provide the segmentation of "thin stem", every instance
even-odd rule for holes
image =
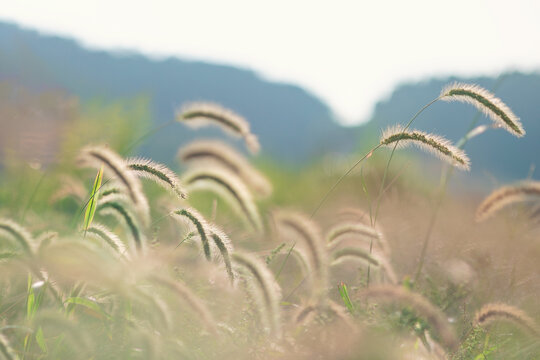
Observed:
[[[448,182],[452,174],[454,169],[449,166],[451,165],[446,165],[441,172],[441,176],[439,192],[435,204],[435,208],[432,212],[422,247],[418,266],[414,278],[413,286],[416,286],[420,276],[424,263],[430,238],[438,216],[438,214],[445,196]],[[466,145],[469,140],[469,135],[473,130],[480,119],[481,111],[477,111],[471,122],[465,135],[456,144],[457,148],[462,149]],[[496,91],[501,85],[506,77],[506,75],[501,75],[491,91]]]
[[[155,134],[161,130],[176,122],[176,120],[171,120],[150,130],[134,141],[123,150],[122,153],[124,155],[128,154],[132,149],[143,141]]]
[[[349,175],[360,163],[368,157],[376,150],[380,147],[382,146],[382,144],[378,144],[368,152],[361,158],[350,168],[338,179],[324,196],[318,204],[317,206],[312,213],[310,217],[311,218],[313,218],[321,207],[328,197],[342,181],[345,177]]]
[[[112,179],[107,179],[106,181],[102,183],[100,187],[96,190],[95,194],[90,196],[89,197],[85,204],[83,204],[79,210],[75,215],[72,220],[71,227],[73,228],[75,225],[77,221],[82,215],[89,203],[99,191],[99,190],[107,184]]]
[[[47,171],[44,171],[40,177],[40,178],[31,195],[22,213],[20,222],[23,223],[27,212],[31,206],[40,187],[44,179],[47,174]]]
[[[395,144],[393,148],[386,166],[384,171],[379,193],[379,198],[376,205],[375,214],[372,223],[373,227],[376,223],[378,212],[380,207],[381,199],[382,192],[385,187],[385,184],[390,164],[393,157],[395,151],[399,143],[399,139]],[[409,121],[406,125],[403,131],[405,131],[409,128],[412,123],[420,114],[434,103],[440,99],[440,97],[437,97],[421,108]]]
[[[283,261],[275,277],[277,281],[288,259],[296,244],[296,242],[294,242],[287,254],[286,258]]]
[[[399,139],[395,144],[393,148],[384,171],[382,180],[376,205],[374,217],[370,217],[372,226],[375,226],[377,219],[383,192],[385,189],[385,185],[389,167],[395,151],[399,143]],[[438,100],[441,98],[437,97],[421,108],[409,121],[405,126],[404,131],[408,129],[412,123],[421,113]],[[369,287],[370,277],[370,268],[371,264],[368,264],[367,280],[366,286]],[[372,255],[373,239],[370,242],[370,249],[369,254]]]

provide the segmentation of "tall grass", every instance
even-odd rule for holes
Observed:
[[[446,217],[431,237],[433,214],[421,210],[426,197],[406,186],[407,181],[386,184],[394,151],[410,143],[433,153],[451,167],[467,170],[471,163],[461,148],[466,141],[488,129],[487,125],[473,126],[456,146],[439,135],[409,129],[416,118],[438,100],[457,100],[473,104],[498,124],[519,137],[525,133],[520,121],[502,101],[478,86],[453,84],[404,124],[390,128],[326,193],[317,174],[280,182],[281,173],[264,174],[236,149],[217,140],[197,141],[182,147],[178,156],[189,167],[181,172],[147,159],[121,156],[117,150],[102,146],[81,149],[77,164],[101,170],[97,173],[77,170],[72,162],[51,171],[46,180],[56,185],[39,187],[43,213],[29,208],[24,221],[14,222],[10,209],[0,205],[0,357],[11,359],[186,359],[401,358],[497,359],[534,358],[539,356],[538,333],[538,228],[520,212],[508,214],[511,221],[476,225],[470,203],[456,196],[454,218]],[[177,120],[193,127],[215,125],[242,139],[251,150],[258,150],[258,143],[245,118],[216,104],[196,103],[179,110]],[[476,218],[483,221],[509,205],[538,200],[538,183],[530,181],[498,189],[479,205]],[[290,207],[312,210],[304,204],[290,204],[277,198],[282,193],[310,192],[307,203],[319,202],[311,216],[301,211],[281,210]],[[371,162],[383,146],[393,149],[381,177]],[[362,207],[372,188],[381,189],[369,211]],[[356,165],[363,163],[367,177],[348,178]],[[143,186],[139,178],[149,178],[169,192]],[[526,331],[509,334],[501,322],[508,322]],[[434,244],[425,267],[427,242],[432,236]],[[346,190],[331,198],[339,184],[347,184]],[[430,223],[427,237],[419,237],[426,222]],[[501,303],[510,301],[522,304],[524,310]],[[383,226],[377,222],[379,211],[385,215]],[[512,230],[512,242],[505,237]]]

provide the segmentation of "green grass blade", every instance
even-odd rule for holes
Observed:
[[[341,282],[342,283],[338,284],[338,289],[341,297],[345,305],[351,314],[354,312],[354,305],[353,305],[349,296],[347,287],[345,283]]]
[[[95,179],[92,191],[90,195],[90,199],[86,209],[84,220],[84,224],[83,229],[86,231],[90,226],[93,220],[95,214],[98,197],[98,190],[101,186],[103,173],[103,165],[102,165]]]
[[[44,354],[48,353],[48,350],[44,336],[41,325],[36,333],[36,342]]]
[[[99,305],[99,304],[89,299],[81,297],[71,297],[65,300],[66,305],[67,304],[73,304],[82,306],[104,317],[104,318],[108,318],[110,317]]]

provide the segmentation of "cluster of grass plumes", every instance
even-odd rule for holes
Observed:
[[[487,304],[477,311],[475,318],[475,324],[484,327],[494,322],[502,320],[511,322],[517,325],[536,337],[540,337],[540,329],[534,320],[523,311],[516,307],[506,304],[498,303],[496,304]]]
[[[536,181],[528,181],[512,186],[504,186],[492,192],[478,207],[476,213],[476,220],[481,221],[485,220],[494,215],[503,208],[512,204],[529,201],[533,201],[540,202],[540,182]]]
[[[537,357],[540,349],[518,335],[502,341],[493,322],[504,319],[537,336],[534,306],[522,289],[540,295],[534,263],[518,256],[535,256],[534,228],[513,227],[508,242],[500,222],[491,229],[476,227],[462,218],[472,213],[467,202],[456,201],[462,219],[442,218],[443,227],[434,237],[437,245],[416,282],[410,276],[419,257],[418,234],[425,226],[425,213],[417,214],[420,202],[407,187],[391,187],[392,195],[386,197],[384,180],[378,198],[369,193],[380,180],[378,172],[366,181],[363,175],[350,180],[348,190],[321,214],[309,211],[325,189],[316,186],[318,175],[272,185],[247,157],[219,140],[202,140],[181,147],[178,156],[187,167],[179,172],[148,159],[127,157],[105,146],[83,148],[78,159],[85,169],[70,170],[75,164],[65,164],[57,174],[53,169],[44,180],[58,185],[43,190],[44,206],[32,211],[33,195],[20,212],[0,206],[0,357],[11,359],[87,359],[91,358],[138,359],[189,358],[207,359],[388,358],[511,358],[512,345],[527,341],[527,348],[512,355],[516,358]],[[364,160],[380,147],[414,144],[433,152],[453,166],[467,169],[470,161],[460,149],[440,137],[409,129],[409,124],[386,134]],[[255,138],[244,118],[216,105],[198,104],[181,109],[177,119],[189,125],[218,125],[250,144]],[[486,199],[495,204],[479,206],[482,211],[492,213],[506,205],[536,197],[535,183],[530,182]],[[476,95],[458,93],[459,86],[440,95],[440,99],[466,95],[483,106],[499,108],[513,121],[507,108],[475,87]],[[531,316],[508,305],[489,305],[474,313],[480,304],[515,296]],[[316,189],[304,204],[291,204],[296,194],[283,195],[283,191],[299,192],[305,189]],[[504,247],[495,259],[498,246],[492,243],[495,236],[504,237]],[[141,178],[152,180],[168,192],[141,182]],[[485,126],[468,133],[469,138],[489,128]],[[447,255],[460,261],[448,266]],[[282,210],[293,206],[306,212]],[[378,222],[379,201],[383,223]],[[504,123],[504,115],[491,109]]]
[[[229,170],[238,176],[258,195],[262,197],[268,197],[272,191],[272,187],[268,180],[247,161],[241,154],[225,143],[217,140],[197,140],[181,148],[178,153],[178,158],[183,162],[197,165],[202,163],[203,166],[222,166]]]

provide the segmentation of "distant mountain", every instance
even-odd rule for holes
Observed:
[[[329,151],[349,153],[361,146],[366,147],[375,142],[383,128],[398,123],[403,124],[425,104],[437,96],[446,84],[455,81],[476,83],[495,92],[521,118],[527,134],[519,140],[501,129],[487,131],[467,144],[466,151],[472,160],[472,173],[485,179],[493,175],[499,181],[526,178],[531,166],[540,165],[540,74],[508,73],[499,80],[487,77],[464,79],[453,78],[437,79],[398,86],[391,96],[377,104],[371,121],[364,125],[351,128],[340,127],[334,120],[330,109],[325,103],[300,87],[267,81],[253,72],[232,67],[178,59],[152,60],[140,54],[114,53],[85,49],[72,40],[48,36],[10,24],[0,22],[0,82],[6,80],[15,82],[29,88],[62,90],[80,97],[82,101],[96,97],[113,99],[144,95],[150,96],[152,115],[157,126],[173,119],[176,106],[188,101],[199,100],[215,101],[233,109],[250,120],[254,132],[259,135],[264,153],[283,163],[295,164],[314,159]],[[456,141],[465,133],[476,112],[472,106],[458,103],[437,102],[423,113],[413,124],[415,128],[436,133]],[[195,136],[209,133],[194,132],[181,125],[160,132],[144,145],[141,153],[160,161],[170,161],[179,146]],[[483,115],[478,123],[491,123]]]
[[[493,176],[500,182],[526,178],[532,166],[540,166],[540,74],[525,74],[516,72],[501,75],[498,79],[484,77],[463,79],[458,78],[435,79],[413,84],[405,84],[398,87],[389,98],[377,104],[371,121],[361,128],[363,132],[374,132],[396,123],[404,123],[424,105],[438,96],[444,86],[455,81],[475,83],[493,92],[505,102],[521,120],[527,134],[522,138],[517,138],[502,129],[490,130],[473,139],[466,145],[465,150],[471,159],[473,175],[481,175],[484,179]],[[436,133],[456,142],[466,133],[476,113],[476,109],[469,105],[460,103],[438,101],[424,112],[415,120],[413,127],[424,131]],[[478,118],[478,124],[491,124],[490,120],[483,115]],[[540,169],[537,169],[535,178],[540,178]]]
[[[9,80],[30,88],[48,88],[59,89],[78,96],[83,100],[95,97],[115,99],[144,94],[150,96],[153,117],[156,124],[162,124],[174,118],[175,108],[185,102],[199,100],[218,102],[240,113],[251,122],[254,133],[258,134],[265,154],[290,163],[306,160],[329,150],[344,149],[343,144],[355,142],[336,141],[336,136],[353,138],[334,121],[329,107],[319,99],[297,86],[266,81],[253,72],[232,67],[178,59],[152,60],[139,54],[113,53],[85,49],[73,40],[41,35],[35,31],[23,29],[15,25],[0,22],[0,81]],[[144,154],[160,161],[170,161],[178,146],[194,136],[202,136],[180,125],[168,128],[152,138],[142,150]]]

